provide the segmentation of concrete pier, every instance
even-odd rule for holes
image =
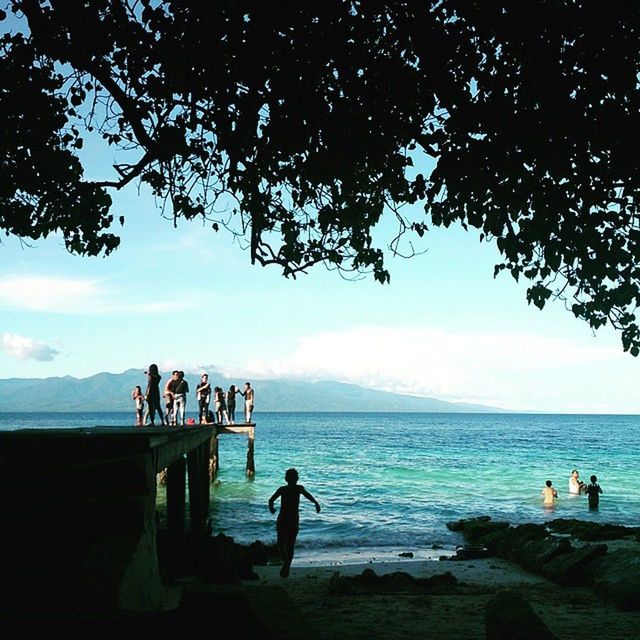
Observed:
[[[156,545],[156,504],[157,472],[168,468],[167,517],[169,531],[178,539],[185,535],[186,479],[189,491],[190,535],[205,536],[209,507],[209,454],[215,429],[214,425],[181,427],[99,427],[83,429],[24,430],[0,432],[0,529],[2,536],[0,555],[3,577],[0,588],[0,601],[4,607],[37,607],[39,602],[62,608],[74,607],[84,610],[123,611],[160,611],[162,590]]]

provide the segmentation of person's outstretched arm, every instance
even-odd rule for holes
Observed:
[[[276,499],[281,496],[281,488],[278,488],[274,493],[269,500],[269,509],[271,513],[275,513],[276,511],[274,504]]]
[[[318,513],[319,513],[321,509],[319,504],[317,501],[306,489],[302,488],[301,494],[311,502],[315,505],[316,511]]]

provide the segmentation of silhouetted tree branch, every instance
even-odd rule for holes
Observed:
[[[0,50],[1,169],[0,228],[26,240],[61,232],[70,251],[86,254],[108,253],[117,248],[109,192],[137,180],[148,186],[172,221],[201,218],[212,230],[227,229],[245,240],[253,262],[279,266],[290,277],[321,263],[346,274],[369,272],[382,284],[390,279],[383,254],[414,255],[430,227],[457,224],[478,229],[482,238],[496,243],[503,259],[495,268],[530,282],[526,299],[542,309],[549,299],[562,298],[572,313],[595,329],[609,323],[620,331],[624,349],[637,356],[640,348],[637,309],[640,299],[639,68],[640,6],[628,0],[602,7],[586,0],[491,2],[464,0],[375,2],[354,1],[282,3],[95,0],[5,0]],[[79,156],[84,137],[97,134],[121,156],[105,179],[87,181]],[[376,246],[373,232],[384,216],[395,217],[399,232],[386,247]]]

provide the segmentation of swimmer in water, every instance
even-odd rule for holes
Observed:
[[[590,509],[594,510],[598,509],[599,503],[599,496],[603,493],[601,488],[597,481],[597,475],[591,475],[590,480],[590,484],[586,488],[585,492],[588,498],[589,508]]]
[[[573,469],[569,481],[569,493],[574,495],[578,495],[584,492],[586,488],[585,483],[579,479],[579,472],[575,469]]]
[[[558,496],[556,489],[552,487],[552,483],[551,479],[546,481],[546,486],[543,488],[541,493],[543,497],[543,505],[546,507],[553,507],[555,503],[555,500]]]

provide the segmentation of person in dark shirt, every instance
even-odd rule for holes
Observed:
[[[211,393],[211,387],[208,378],[208,374],[203,373],[200,382],[196,388],[199,410],[199,422],[204,425],[208,420],[209,409]]]
[[[184,378],[184,371],[178,371],[178,379],[174,387],[174,418],[176,425],[185,426],[186,395],[189,391],[189,387],[187,382]]]
[[[586,486],[585,492],[588,498],[589,508],[592,509],[598,509],[599,503],[599,497],[603,492],[601,487],[597,482],[597,475],[590,475],[590,484]]]
[[[161,378],[156,364],[151,364],[145,373],[147,376],[147,386],[145,396],[147,403],[147,407],[143,423],[147,424],[147,418],[149,418],[151,427],[155,425],[155,414],[158,413],[162,425],[165,425],[164,417],[160,403],[160,393],[159,386]]]
[[[226,402],[228,415],[230,424],[235,424],[236,395],[241,392],[235,385],[231,385],[229,389],[226,394]]]

